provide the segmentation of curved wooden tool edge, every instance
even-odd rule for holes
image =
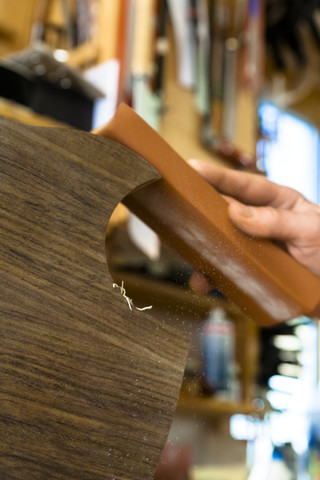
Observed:
[[[128,304],[113,283],[107,269],[104,244],[108,218],[123,197],[140,186],[155,181],[160,175],[153,168],[131,151],[116,143],[90,134],[64,129],[30,127],[0,118],[0,261],[1,265],[0,276],[0,477],[20,479],[151,479],[169,430],[178,397],[188,349],[188,336],[181,324],[164,317],[160,322],[147,313],[129,309]]]
[[[268,325],[288,320],[301,315],[320,315],[320,279],[306,269],[286,253],[270,241],[250,238],[235,228],[228,218],[227,205],[223,197],[186,163],[162,138],[128,107],[124,104],[119,107],[114,118],[98,133],[121,143],[143,157],[161,173],[162,179],[130,195],[125,199],[125,203],[193,266],[206,274],[215,286],[261,325]]]

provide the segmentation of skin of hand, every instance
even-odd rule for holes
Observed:
[[[229,204],[228,214],[231,220],[239,229],[252,236],[272,239],[284,242],[288,252],[299,262],[316,275],[320,277],[320,206],[309,201],[302,195],[294,189],[275,184],[262,175],[233,170],[211,163],[199,160],[189,160],[189,164],[202,176],[208,181],[225,197]]]

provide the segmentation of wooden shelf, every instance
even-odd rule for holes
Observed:
[[[181,393],[176,412],[177,414],[181,414],[194,416],[199,416],[207,418],[214,418],[221,415],[243,414],[248,415],[263,415],[266,411],[257,408],[252,402],[239,400],[239,401],[224,400],[213,397],[189,397]]]
[[[35,113],[32,109],[25,106],[17,103],[11,100],[0,97],[0,115],[7,118],[18,122],[32,125],[36,126],[59,127],[63,127],[67,128],[68,126],[51,118],[44,115]]]

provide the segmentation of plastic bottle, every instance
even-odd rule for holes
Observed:
[[[271,464],[269,472],[266,480],[294,480],[293,474],[288,467],[285,462],[283,454],[280,448],[275,447],[273,452]]]
[[[233,322],[228,319],[223,309],[219,308],[215,308],[211,313],[204,325],[203,336],[203,351],[205,374],[206,380],[215,393],[220,392],[220,393],[229,394],[234,391],[235,373],[235,332]]]

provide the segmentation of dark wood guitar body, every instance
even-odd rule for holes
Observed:
[[[4,480],[102,479],[139,480],[151,478],[166,439],[177,401],[188,349],[188,336],[179,323],[169,318],[159,322],[146,311],[131,310],[118,289],[113,288],[113,281],[108,272],[105,253],[105,235],[109,217],[118,203],[132,190],[159,178],[159,174],[143,160],[117,143],[89,134],[63,129],[53,129],[25,126],[1,118],[0,125],[0,350],[0,478]]]

